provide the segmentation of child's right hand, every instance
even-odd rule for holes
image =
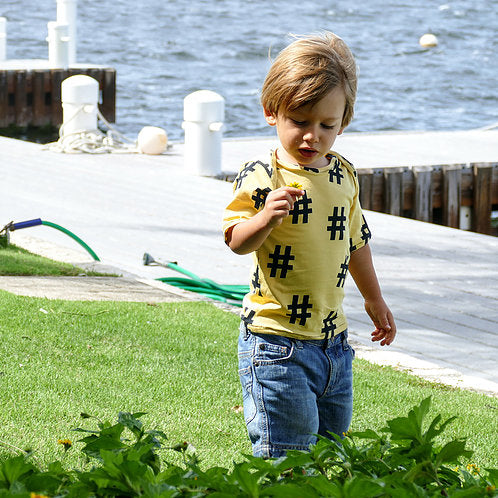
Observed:
[[[299,188],[284,186],[272,191],[267,195],[263,212],[267,222],[267,226],[273,228],[281,224],[284,218],[288,216],[294,205],[297,199],[305,194],[305,191]]]

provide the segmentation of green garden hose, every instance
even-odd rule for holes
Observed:
[[[99,257],[96,254],[85,242],[73,233],[67,229],[61,226],[51,222],[41,220],[40,218],[16,223],[12,222],[5,226],[2,230],[7,232],[30,227],[42,225],[48,226],[58,230],[64,233],[72,238],[86,250],[92,257],[96,261],[100,261]]]
[[[171,269],[191,278],[171,277],[165,277],[157,278],[157,280],[182,289],[198,293],[212,299],[241,307],[243,298],[249,291],[249,287],[244,285],[221,285],[209,279],[203,279],[188,270],[184,269],[174,262],[165,262],[156,261],[150,254],[145,253],[143,257],[143,265],[156,265]]]

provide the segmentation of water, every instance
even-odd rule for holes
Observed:
[[[360,70],[359,89],[355,118],[349,129],[353,131],[411,130],[458,130],[476,128],[498,122],[498,0],[403,1],[381,0],[335,2],[320,0],[254,0],[104,0],[100,1],[80,1],[78,5],[78,62],[108,65],[117,69],[117,129],[134,138],[143,125],[152,125],[164,127],[172,140],[182,140],[183,97],[198,89],[211,89],[226,98],[226,127],[224,135],[229,137],[264,136],[272,133],[263,118],[259,103],[259,90],[269,65],[269,48],[274,55],[289,42],[288,33],[304,34],[325,29],[333,31],[345,39],[355,54]],[[56,18],[56,1],[46,1],[46,9],[41,9],[39,0],[1,0],[0,14],[8,18],[8,59],[47,58],[46,23]],[[426,51],[418,45],[419,36],[429,31],[435,33],[439,41],[438,47]]]

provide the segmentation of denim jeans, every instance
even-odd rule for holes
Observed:
[[[239,339],[239,373],[243,394],[244,415],[254,455],[266,458],[283,456],[289,449],[308,450],[310,445],[316,442],[316,433],[330,438],[329,431],[342,436],[348,429],[351,421],[353,397],[352,386],[352,361],[355,353],[347,341],[347,331],[331,339],[317,340],[297,340],[275,335],[250,333],[242,321]]]

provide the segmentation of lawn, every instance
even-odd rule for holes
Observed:
[[[205,466],[219,465],[227,467],[250,451],[242,414],[238,408],[241,402],[236,353],[238,317],[209,303],[175,303],[159,304],[104,302],[74,302],[21,297],[0,291],[1,316],[0,321],[0,421],[1,433],[0,458],[15,454],[13,447],[34,449],[41,463],[61,457],[62,449],[57,439],[78,440],[78,434],[70,430],[76,427],[92,427],[88,420],[81,421],[80,413],[84,412],[114,422],[119,411],[148,412],[142,419],[147,427],[164,430],[172,445],[186,440],[193,445]],[[431,416],[442,413],[443,420],[457,414],[458,418],[445,432],[445,438],[465,437],[475,453],[470,461],[482,467],[498,467],[498,399],[434,384],[388,367],[381,367],[356,359],[355,364],[355,408],[352,430],[381,429],[389,419],[406,414],[410,408],[428,396],[432,396]],[[65,458],[69,464],[75,464],[79,453],[69,451]]]

